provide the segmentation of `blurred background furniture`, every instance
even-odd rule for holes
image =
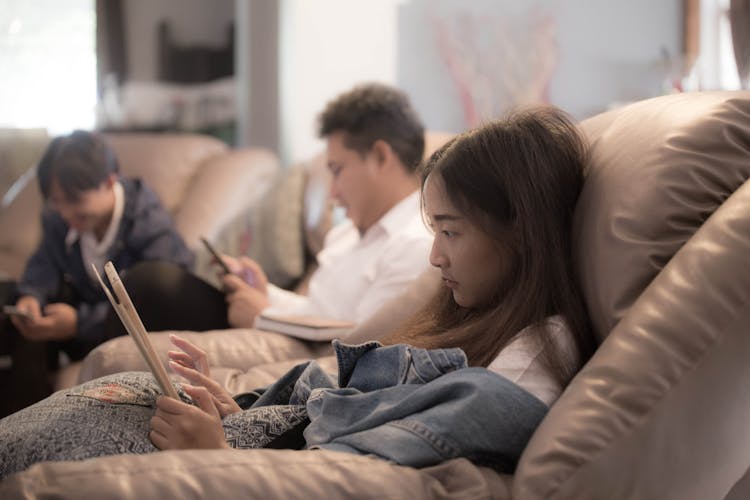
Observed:
[[[30,175],[29,170],[40,158],[50,140],[46,130],[41,128],[29,129],[0,128],[0,212],[13,196],[13,192],[8,193],[10,189],[23,174]]]

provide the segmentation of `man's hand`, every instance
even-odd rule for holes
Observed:
[[[48,304],[44,309],[44,315],[41,314],[39,303],[34,297],[24,296],[15,304],[18,308],[29,313],[30,317],[28,319],[17,317],[11,319],[18,330],[23,336],[31,340],[43,341],[56,340],[65,340],[75,336],[77,329],[77,312],[72,306],[62,303],[56,303]]]
[[[253,260],[247,257],[242,257],[236,258],[226,255],[222,255],[222,259],[227,265],[233,275],[237,276],[248,285],[258,290],[265,295],[267,291],[268,280],[261,266]]]
[[[223,282],[227,290],[226,298],[228,305],[228,321],[231,326],[249,328],[253,327],[255,319],[270,303],[266,294],[258,289],[249,285],[237,276],[233,275],[227,275],[223,278]]]
[[[245,282],[263,294],[267,296],[267,290],[268,280],[261,266],[257,262],[247,257],[243,256],[239,258],[239,262],[241,269],[238,274]]]
[[[149,437],[152,443],[161,450],[172,449],[211,449],[230,448],[226,443],[220,415],[212,400],[211,395],[206,388],[187,385],[182,385],[183,390],[191,396],[197,403],[198,407],[190,405],[166,396],[159,396],[156,401],[157,409],[155,415],[151,419],[151,430]]]
[[[187,379],[192,384],[205,387],[211,396],[214,405],[222,418],[232,413],[241,411],[241,409],[226,389],[210,377],[209,364],[204,351],[185,339],[173,334],[169,340],[182,351],[169,351],[170,365],[173,371]]]

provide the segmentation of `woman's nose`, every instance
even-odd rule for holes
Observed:
[[[429,261],[432,266],[439,268],[445,267],[447,260],[444,254],[435,240],[434,239],[431,249],[429,257]]]

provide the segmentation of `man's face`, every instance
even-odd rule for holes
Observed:
[[[78,194],[77,199],[72,199],[65,194],[56,179],[51,181],[48,202],[49,206],[61,216],[70,227],[81,233],[88,231],[95,231],[108,224],[114,208],[113,180],[106,180],[97,188],[84,191]]]
[[[367,153],[364,157],[358,152],[344,146],[345,132],[333,132],[327,138],[327,164],[332,176],[331,195],[339,204],[345,208],[347,215],[362,234],[380,218],[378,201],[379,195],[377,181],[379,169],[377,162],[372,153]]]

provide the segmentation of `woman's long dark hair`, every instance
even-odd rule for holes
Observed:
[[[465,351],[471,366],[487,366],[518,332],[529,326],[540,325],[550,316],[562,315],[572,333],[582,361],[587,359],[595,347],[586,310],[572,263],[571,228],[574,208],[581,189],[587,148],[578,130],[566,114],[554,107],[543,107],[517,112],[502,120],[493,122],[459,136],[434,153],[422,167],[422,190],[428,177],[440,176],[453,206],[498,242],[498,258],[513,258],[511,275],[488,307],[473,309],[462,308],[454,300],[451,291],[444,286],[428,305],[401,328],[385,339],[386,343],[403,342],[427,348],[460,347]],[[548,336],[541,335],[544,360],[560,382],[566,383],[580,366],[560,351]]]

